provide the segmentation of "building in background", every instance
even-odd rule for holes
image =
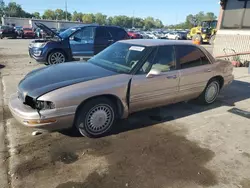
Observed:
[[[63,29],[78,25],[84,25],[84,23],[80,22],[65,21],[61,20],[53,20],[35,19],[25,18],[7,17],[2,17],[2,21],[3,25],[18,26],[26,27],[30,27],[34,28],[36,27],[35,24],[37,22],[42,23],[49,27],[50,28]]]
[[[234,53],[233,50],[238,53],[241,52],[250,52],[250,0],[220,0],[221,9],[218,21],[218,29],[215,40],[214,45],[213,54],[214,56],[223,55],[226,53]],[[250,61],[250,55],[241,55],[240,57],[241,61],[246,61],[244,60]]]

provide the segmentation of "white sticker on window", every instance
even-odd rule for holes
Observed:
[[[131,50],[138,51],[142,52],[145,48],[144,47],[136,46],[132,46],[128,49]]]

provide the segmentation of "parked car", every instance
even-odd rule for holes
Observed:
[[[0,26],[0,39],[7,37],[10,38],[17,38],[17,33],[14,27],[10,26],[2,25],[4,26]]]
[[[43,29],[37,28],[35,30],[36,37],[39,38],[46,38],[47,35],[46,32],[43,31]]]
[[[141,39],[144,37],[142,35],[136,32],[133,31],[129,31],[127,32],[130,38],[133,39]]]
[[[39,27],[44,31],[45,31],[50,38],[34,40],[30,43],[29,48],[29,52],[30,56],[36,60],[37,62],[41,62],[47,64],[56,64],[61,63],[72,60],[75,58],[86,57],[90,57],[97,54],[110,45],[115,42],[119,40],[128,39],[128,36],[125,30],[119,27],[111,26],[104,26],[92,25],[78,26],[70,28],[59,34],[53,31],[45,25],[40,23],[36,23],[37,27]]]
[[[22,81],[18,84],[18,92],[10,97],[9,104],[10,111],[17,120],[25,126],[49,130],[57,130],[69,128],[73,128],[79,131],[82,135],[90,137],[99,137],[104,135],[110,131],[115,125],[117,119],[127,118],[129,114],[146,109],[157,107],[188,100],[195,99],[203,104],[210,104],[215,101],[221,89],[231,83],[234,78],[232,74],[233,68],[231,62],[223,60],[215,60],[203,47],[180,41],[140,39],[141,40],[125,40],[117,42],[92,58],[85,63],[73,62],[44,67],[33,71],[26,75]]]
[[[174,40],[185,40],[186,39],[186,35],[182,34],[184,33],[178,32],[168,32],[170,33],[166,34],[166,38]]]
[[[32,28],[23,28],[22,31],[23,29],[23,33],[21,35],[22,38],[35,38],[36,36],[36,34]]]
[[[68,30],[66,28],[63,28],[59,29],[57,33],[59,34],[65,31],[66,30]]]
[[[153,34],[155,33],[150,32],[146,32],[146,33],[150,39],[158,39],[158,37]]]
[[[23,33],[23,27],[21,26],[17,26],[16,25],[15,30],[17,34],[17,37],[22,37]]]

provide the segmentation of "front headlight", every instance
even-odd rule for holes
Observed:
[[[53,102],[47,101],[41,101],[37,100],[35,106],[36,104],[36,109],[40,110],[53,109],[55,108],[55,104]]]
[[[40,48],[44,47],[46,44],[47,43],[35,43],[34,42],[33,47]]]

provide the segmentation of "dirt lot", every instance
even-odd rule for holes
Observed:
[[[70,134],[66,132],[56,133],[48,133],[37,136],[31,136],[32,130],[25,128],[15,121],[9,112],[7,105],[10,94],[16,92],[17,84],[26,73],[42,65],[30,61],[27,52],[28,40],[0,40],[0,70],[1,74],[0,95],[0,187],[31,188],[116,188],[126,187],[139,188],[170,188],[184,187],[191,188],[208,187],[221,188],[225,187],[250,188],[250,149],[249,145],[250,137],[250,113],[233,113],[229,110],[236,108],[250,112],[250,76],[245,68],[235,69],[235,80],[232,85],[223,91],[215,104],[206,107],[188,103],[181,103],[161,108],[150,110],[133,115],[127,120],[118,122],[117,126],[112,135],[99,139],[89,139]]]

